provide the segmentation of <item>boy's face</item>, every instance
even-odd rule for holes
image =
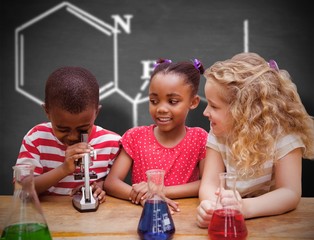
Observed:
[[[67,111],[57,107],[53,107],[50,109],[45,109],[48,118],[51,122],[53,131],[58,140],[67,146],[72,145],[81,141],[81,133],[88,132],[86,133],[90,134],[96,118],[98,114],[99,110],[92,107],[87,108],[86,110],[82,112],[77,114],[73,114]]]

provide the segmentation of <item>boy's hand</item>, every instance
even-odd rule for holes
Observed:
[[[100,203],[101,203],[105,202],[106,198],[106,192],[104,191],[102,185],[103,187],[103,181],[99,181],[101,182],[93,182],[92,187],[92,189],[93,195],[95,199],[97,198],[99,202]]]
[[[75,171],[76,167],[76,166],[75,162],[84,157],[84,154],[89,153],[94,150],[93,149],[88,143],[82,142],[80,142],[73,145],[69,146],[68,146],[65,152],[65,160],[63,164],[63,169],[69,174],[73,173]]]
[[[98,199],[99,203],[101,203],[105,202],[106,197],[106,193],[105,192],[102,188],[103,181],[99,181],[101,182],[93,182],[91,185],[94,199]],[[73,189],[70,195],[71,196],[72,196],[76,194],[81,194],[82,188],[85,185],[82,185],[77,187]]]

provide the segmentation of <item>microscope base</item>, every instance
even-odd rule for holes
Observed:
[[[86,202],[85,199],[82,198],[82,195],[74,195],[72,199],[72,203],[74,208],[78,210],[80,212],[85,212],[96,211],[98,209],[99,203],[97,199],[92,198],[93,201],[89,202]]]

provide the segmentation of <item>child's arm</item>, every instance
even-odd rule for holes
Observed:
[[[198,195],[198,191],[200,183],[200,179],[196,181],[184,184],[179,185],[167,186],[165,188],[165,196],[171,199],[181,198],[190,197],[197,197]]]
[[[300,200],[301,196],[301,181],[302,159],[302,153],[300,147],[290,152],[285,156],[279,160],[275,167],[275,178],[276,182],[274,190],[258,197],[252,198],[247,198],[242,200],[243,212],[245,218],[250,218],[264,216],[281,214],[296,208]]]
[[[165,187],[165,196],[171,199],[181,198],[190,197],[198,197],[200,184],[201,181],[199,180],[197,181],[191,182],[189,183],[178,185],[169,186]],[[203,171],[204,171],[205,159],[204,159],[199,162],[200,177],[202,177]]]
[[[35,188],[38,194],[42,193],[52,186],[55,185],[61,180],[65,177],[74,172],[76,167],[75,164],[75,160],[79,159],[83,157],[85,153],[89,153],[91,150],[87,143],[82,142],[69,146],[67,149],[65,153],[65,159],[63,163],[59,166],[43,174],[39,175],[34,178]]]
[[[225,172],[225,167],[220,153],[212,149],[207,147],[206,152],[206,157],[204,163],[204,169],[200,186],[199,191],[199,197],[200,201],[205,200],[216,200],[216,196],[215,193],[218,189],[220,180],[219,179],[219,173]]]
[[[132,187],[128,184],[123,181],[126,177],[128,173],[131,168],[133,161],[123,148],[122,147],[121,151],[114,162],[105,180],[104,184],[104,188],[107,194],[108,194],[115,197],[127,200],[129,200],[129,195],[132,189]]]
[[[197,209],[197,226],[207,228],[211,219],[212,213],[214,209],[216,202],[217,196],[215,193],[219,186],[219,173],[225,172],[224,164],[220,153],[208,147],[206,151],[206,156],[204,160],[204,169],[199,190],[199,196],[200,204]]]

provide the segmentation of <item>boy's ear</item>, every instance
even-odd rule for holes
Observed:
[[[190,109],[192,110],[196,108],[197,108],[198,104],[199,106],[200,101],[200,97],[197,95],[195,95],[192,100],[191,102]]]
[[[102,107],[102,105],[98,105],[98,108],[96,112],[96,117],[98,115]]]
[[[45,113],[47,116],[48,118],[49,113],[48,109],[45,104],[43,104],[41,105],[43,109],[45,112]]]

